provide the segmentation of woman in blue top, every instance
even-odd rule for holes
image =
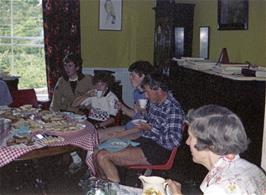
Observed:
[[[134,103],[133,108],[131,108],[121,102],[116,102],[116,107],[121,110],[123,114],[129,117],[133,120],[138,119],[143,119],[146,111],[146,109],[141,109],[138,104],[138,100],[141,99],[146,99],[144,93],[141,88],[141,83],[147,74],[153,71],[153,66],[147,61],[136,61],[136,62],[130,65],[128,69],[129,73],[130,71],[129,78],[131,83],[134,88],[135,88],[133,94]],[[112,127],[105,129],[98,130],[99,134],[99,138],[101,142],[105,140],[110,138],[115,137],[116,133],[125,130],[132,128],[135,125],[130,121],[124,126],[118,126]],[[134,135],[127,137],[128,138],[132,139],[138,137],[138,135]]]
[[[13,100],[8,87],[6,83],[4,82],[6,81],[0,80],[0,106],[7,106],[11,104]]]

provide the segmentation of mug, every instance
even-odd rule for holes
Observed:
[[[148,102],[148,100],[146,99],[139,99],[138,102],[141,109],[145,109]]]

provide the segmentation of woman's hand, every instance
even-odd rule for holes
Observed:
[[[86,97],[89,97],[96,96],[96,89],[91,89],[93,90],[89,90],[86,94]]]
[[[166,180],[167,183],[170,191],[172,195],[182,195],[181,188],[181,184],[177,182],[170,179]]]
[[[114,108],[122,111],[123,114],[130,116],[130,112],[129,114],[130,110],[130,109],[125,106],[121,101],[116,101],[115,104]]]
[[[123,105],[124,106],[122,102],[118,101],[116,101],[115,104],[114,108],[120,110],[122,110]]]

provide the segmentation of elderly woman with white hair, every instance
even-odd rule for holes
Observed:
[[[262,169],[251,163],[239,157],[239,154],[245,151],[248,147],[249,141],[242,123],[238,116],[228,109],[227,108],[215,105],[207,105],[191,111],[187,114],[188,130],[188,134],[189,136],[185,143],[190,147],[190,149],[194,162],[205,166],[209,171],[209,172],[201,184],[200,188],[205,195],[234,194],[266,194],[266,178],[265,173]],[[168,179],[168,183],[172,194],[181,194],[181,185],[177,182]]]

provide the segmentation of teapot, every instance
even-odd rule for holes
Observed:
[[[168,191],[166,180],[164,178],[156,176],[144,176],[143,175],[139,176],[139,178],[141,181],[143,185],[143,190],[142,195],[170,195],[170,193]]]

